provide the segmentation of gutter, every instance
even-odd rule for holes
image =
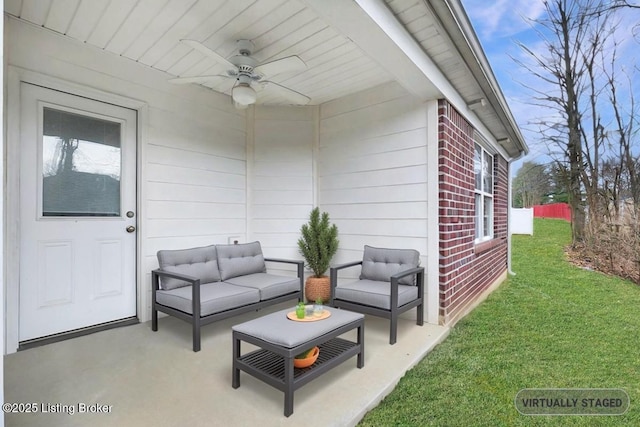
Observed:
[[[457,48],[459,53],[465,60],[471,72],[479,83],[483,92],[496,111],[511,140],[519,151],[528,154],[529,150],[510,110],[480,43],[460,0],[424,0],[440,19],[443,26],[447,31],[449,37]],[[457,42],[454,33],[459,34],[465,43]],[[452,20],[448,22],[444,21],[445,14]]]

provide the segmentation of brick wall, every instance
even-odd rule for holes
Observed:
[[[474,149],[474,128],[447,102],[441,99],[439,106],[439,230],[440,237],[439,288],[440,295],[439,308],[440,322],[445,324],[455,320],[492,284],[507,270],[508,170],[508,165],[505,159],[498,155],[494,156],[494,239],[475,245],[475,210],[473,157]]]

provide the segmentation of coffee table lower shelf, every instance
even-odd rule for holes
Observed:
[[[294,390],[303,384],[299,382],[307,383],[309,381],[357,354],[359,351],[358,344],[341,338],[335,338],[319,346],[320,350],[318,358],[314,364],[306,368],[294,368]],[[244,371],[262,380],[283,391],[285,390],[285,368],[284,357],[268,350],[260,349],[241,356],[238,361],[238,367]]]

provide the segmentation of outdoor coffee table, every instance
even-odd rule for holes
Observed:
[[[364,315],[345,310],[327,307],[331,316],[321,320],[310,322],[300,322],[288,319],[286,314],[293,309],[282,310],[232,327],[233,349],[232,384],[234,389],[240,387],[240,374],[241,370],[284,392],[284,415],[288,417],[293,413],[293,399],[295,390],[357,354],[357,368],[364,367]],[[318,358],[314,364],[307,368],[294,368],[294,357],[317,345],[320,349]],[[241,341],[256,345],[259,349],[241,355]],[[355,342],[339,337],[347,332],[357,328],[357,338]]]

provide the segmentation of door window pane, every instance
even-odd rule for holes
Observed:
[[[43,216],[120,216],[121,146],[121,124],[91,117],[48,108],[44,108],[42,149],[43,167]]]

